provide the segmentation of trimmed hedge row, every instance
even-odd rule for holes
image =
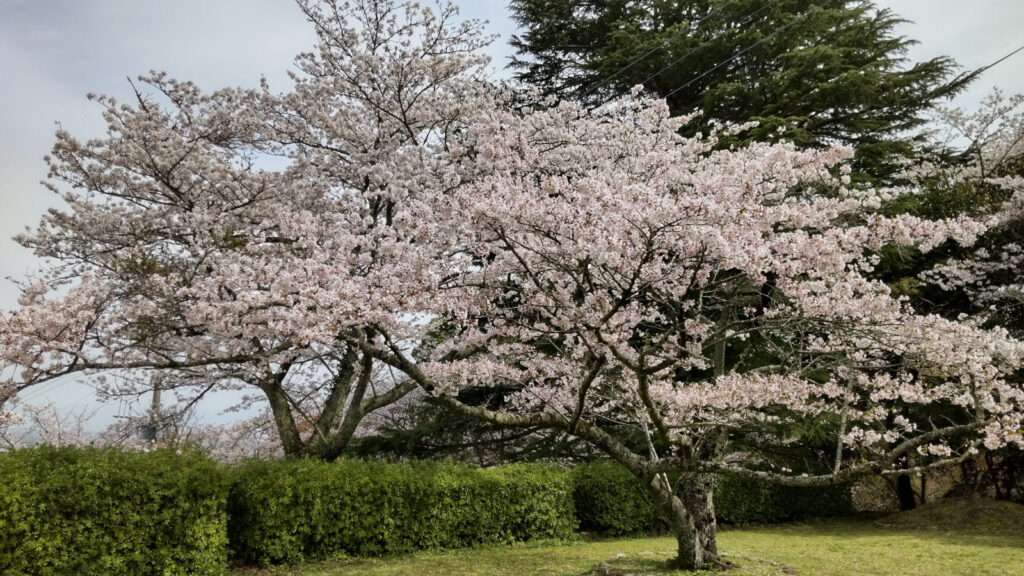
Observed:
[[[105,450],[43,447],[0,454],[0,576],[62,576],[66,575],[135,576],[140,574],[170,576],[222,574],[227,564],[226,498],[228,486],[221,467],[203,456],[170,452],[135,453]]]
[[[636,479],[626,468],[614,461],[598,461],[577,465],[573,470],[575,511],[580,530],[614,536],[636,535],[655,528],[659,525],[657,506],[649,494],[638,484]]]
[[[715,495],[716,515],[720,521],[735,524],[768,524],[802,520],[810,518],[823,518],[849,516],[854,513],[851,484],[816,487],[801,487],[783,486],[734,476],[722,475],[718,477]]]
[[[573,509],[571,476],[566,470],[548,465],[513,465],[489,470],[443,463],[387,464],[349,460],[334,464],[312,461],[254,462],[239,469],[229,498],[231,548],[244,561],[257,564],[291,563],[343,553],[357,556],[398,553],[418,549],[463,547],[484,543],[569,538],[576,525]]]
[[[238,559],[252,564],[290,563],[342,554],[358,556],[400,553],[418,549],[455,548],[487,543],[570,538],[575,528],[612,535],[629,535],[664,527],[655,505],[626,469],[613,462],[597,462],[568,469],[552,465],[524,464],[488,469],[445,463],[388,464],[347,460],[335,463],[311,461],[257,461],[229,470],[198,454],[167,451],[132,453],[107,450],[42,447],[0,455],[0,576],[45,576],[154,574],[164,576],[222,574],[226,569],[229,551]],[[719,520],[732,523],[765,523],[851,513],[849,488],[794,489],[767,485],[738,478],[720,477],[715,497]]]
[[[836,517],[854,514],[850,485],[808,488],[787,487],[731,476],[719,475],[714,497],[717,521],[735,524],[767,524],[798,520],[814,517]],[[614,536],[638,534],[647,531],[664,529],[665,525],[659,518],[660,512],[649,494],[636,481],[635,477],[619,464],[611,460],[578,465],[573,471],[575,507],[580,529]]]

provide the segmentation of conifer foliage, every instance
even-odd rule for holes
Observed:
[[[760,124],[743,135],[743,139],[768,139],[785,126],[785,137],[799,145],[821,147],[840,143],[856,148],[856,170],[877,179],[893,171],[892,158],[910,152],[911,146],[904,133],[923,124],[925,112],[962,87],[972,74],[954,77],[955,63],[947,57],[912,63],[905,56],[913,41],[894,35],[901,18],[864,0],[511,0],[511,7],[522,32],[512,41],[519,54],[513,62],[518,77],[560,97],[581,99],[592,105],[622,94],[638,83],[655,95],[666,97],[674,116],[699,109],[705,114],[690,124],[687,131],[707,130],[710,121],[739,123],[757,119]]]

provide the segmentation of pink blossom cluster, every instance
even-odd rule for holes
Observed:
[[[1020,174],[1020,163],[1024,155],[1024,94],[1006,98],[997,90],[985,100],[981,109],[971,114],[958,109],[944,111],[940,118],[948,127],[951,134],[966,142],[967,161],[954,170],[933,168],[921,174],[926,178],[939,179],[948,186],[955,185],[975,191],[988,191],[996,197],[1006,199],[986,217],[990,230],[982,244],[963,256],[949,259],[919,275],[919,279],[951,293],[958,292],[966,296],[972,307],[961,316],[962,321],[984,326],[1002,325],[1019,337],[1021,313],[1024,308],[1024,278],[1020,275],[1024,267],[1024,250],[1021,246],[1020,227],[1024,217],[1024,179]]]
[[[593,111],[572,102],[529,101],[531,92],[495,86],[482,77],[477,28],[449,23],[452,14],[374,0],[350,8],[330,2],[300,4],[321,27],[318,51],[298,57],[294,88],[288,92],[225,90],[210,94],[158,74],[145,79],[161,95],[127,106],[101,97],[109,127],[108,138],[83,143],[61,132],[51,160],[51,185],[65,196],[69,210],[50,214],[22,241],[60,262],[43,283],[29,289],[20,309],[0,316],[0,356],[23,369],[14,385],[22,387],[69,371],[138,368],[174,370],[224,386],[243,384],[261,389],[272,404],[283,381],[288,414],[306,414],[314,432],[325,433],[315,413],[380,406],[362,396],[336,401],[325,382],[365,373],[380,365],[403,374],[390,390],[417,385],[456,410],[503,425],[560,427],[628,460],[613,434],[626,428],[656,436],[662,453],[698,466],[724,467],[722,453],[701,461],[695,448],[740,434],[783,435],[786,423],[809,419],[832,422],[838,449],[837,473],[851,462],[841,457],[861,448],[885,467],[919,445],[929,454],[954,457],[976,446],[1021,442],[1024,396],[1006,376],[1021,366],[1024,347],[1005,332],[919,314],[870,276],[876,250],[891,245],[929,249],[949,240],[970,244],[987,226],[968,217],[936,221],[879,213],[885,192],[849,186],[846,148],[804,150],[785,142],[721,150],[716,133],[684,138],[664,102],[632,94]],[[467,386],[499,386],[516,391],[501,411],[461,404],[456,393]],[[966,423],[948,427],[910,418],[918,407],[950,407],[960,410]],[[283,168],[259,167],[262,155],[274,156]],[[394,399],[385,388],[372,397]],[[68,278],[67,293],[53,292]]]

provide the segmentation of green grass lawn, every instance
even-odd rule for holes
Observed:
[[[774,576],[798,574],[816,576],[1024,576],[1024,506],[1011,507],[957,516],[964,522],[935,523],[936,512],[928,509],[875,523],[869,520],[841,520],[725,531],[719,534],[719,550],[738,566],[729,576]],[[347,559],[288,568],[277,568],[248,574],[310,576],[582,576],[587,574],[625,576],[684,574],[661,569],[662,563],[672,555],[675,543],[669,536],[549,545],[534,544],[464,550],[423,552],[403,557],[372,559]],[[949,513],[938,516],[949,519]]]

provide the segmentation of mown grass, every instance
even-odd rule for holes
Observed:
[[[861,519],[730,530],[719,534],[719,549],[739,567],[728,572],[729,576],[789,576],[794,574],[821,576],[1024,576],[1024,506],[1010,505],[979,514],[975,509],[946,511],[930,509],[877,522]],[[673,551],[676,543],[669,536],[544,545],[536,544],[449,551],[433,551],[393,558],[339,560],[296,567],[272,569],[249,574],[303,576],[569,576],[602,575],[608,576],[681,575],[685,573],[666,570],[662,567]]]

